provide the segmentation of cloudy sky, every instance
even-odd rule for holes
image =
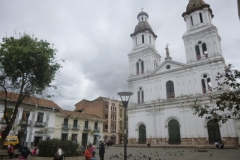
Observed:
[[[57,56],[60,59],[65,59],[63,66],[56,78],[56,82],[61,88],[52,100],[56,102],[61,107],[65,109],[73,110],[76,103],[83,99],[93,100],[99,96],[103,96],[118,99],[117,92],[127,90],[128,66],[128,54],[132,48],[132,40],[130,36],[137,24],[137,15],[141,10],[142,6],[149,15],[149,22],[155,33],[158,37],[156,43],[156,48],[161,56],[165,58],[165,46],[168,42],[171,56],[174,60],[186,63],[182,37],[186,29],[185,22],[181,16],[185,10],[189,0],[73,0],[69,1],[63,0],[21,0],[18,1],[0,0],[0,37],[12,36],[16,33],[23,33],[34,34],[37,38],[46,40],[54,45],[58,51]],[[222,39],[222,47],[224,56],[227,64],[229,63],[234,64],[235,68],[240,69],[240,22],[237,13],[237,0],[205,0],[211,7],[215,16],[212,23],[217,26],[220,35]]]

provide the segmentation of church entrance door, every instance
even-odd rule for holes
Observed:
[[[139,144],[146,144],[146,129],[145,125],[141,124],[139,127]]]
[[[209,144],[215,144],[213,143],[217,142],[221,143],[222,142],[220,132],[219,126],[218,122],[213,121],[215,120],[210,120],[207,124],[209,139]]]
[[[181,140],[180,135],[180,129],[178,121],[173,119],[174,120],[170,120],[168,124],[169,138],[169,144],[180,144]]]

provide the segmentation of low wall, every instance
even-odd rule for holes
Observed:
[[[27,159],[28,160],[53,160],[53,157],[43,157],[31,156],[29,155]],[[77,157],[65,157],[65,160],[85,160],[85,157],[84,156],[81,156]]]

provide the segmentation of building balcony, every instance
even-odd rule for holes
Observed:
[[[84,126],[83,131],[87,131],[86,132],[90,130],[91,130],[91,126]]]
[[[62,129],[65,130],[69,130],[70,128],[70,124],[62,124]]]
[[[2,119],[0,119],[0,124],[6,124],[6,123],[5,119],[0,118]]]
[[[100,132],[100,127],[94,127],[93,131],[96,132]]]
[[[35,121],[35,125],[33,126],[38,127],[45,127],[46,126],[46,122],[41,122]]]
[[[205,94],[207,92],[206,88],[202,88],[203,93]]]
[[[18,126],[19,125],[25,125],[29,126],[33,123],[32,122],[31,120],[26,121],[24,120],[19,120]]]
[[[72,128],[72,130],[79,130],[80,128],[80,126],[78,125],[73,125]]]
[[[111,133],[116,133],[116,130],[111,130]]]

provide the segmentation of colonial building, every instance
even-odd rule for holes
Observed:
[[[119,102],[118,100],[114,100],[109,98],[100,97],[92,101],[86,100],[84,99],[76,104],[75,107],[75,112],[79,112],[96,115],[100,117],[105,119],[105,121],[103,124],[103,136],[100,138],[103,140],[110,139],[114,140],[116,144],[118,144],[120,139],[119,136],[119,130],[120,126],[119,125],[120,119],[119,114],[120,116]]]
[[[97,144],[100,136],[101,138],[103,135],[103,124],[106,120],[95,115],[88,114],[65,110],[58,110],[60,111],[56,114],[55,123],[55,129],[54,138],[58,138],[64,140],[68,139],[80,144],[81,145],[85,145],[90,143],[94,144],[93,143]]]
[[[33,97],[28,97],[30,98],[25,98],[23,102],[19,107],[15,122],[10,133],[10,135],[17,135],[21,143],[25,143],[28,146],[35,146],[40,142],[38,141],[44,140],[48,138],[53,138],[54,129],[55,115],[56,111],[60,109],[60,108],[57,104],[50,100]],[[1,120],[0,122],[1,130],[4,130],[6,123],[4,119],[3,120],[4,102],[3,104],[4,97],[4,93],[0,91],[0,114]],[[8,93],[8,112],[6,113],[10,113],[14,108],[18,95],[14,93]]]
[[[171,58],[168,46],[166,48],[166,56],[164,60],[155,48],[155,43],[157,36],[148,22],[149,16],[146,12],[140,12],[137,16],[138,23],[134,31],[131,35],[133,42],[133,47],[129,54],[129,76],[128,80],[129,90],[134,93],[130,100],[128,110],[129,125],[128,128],[129,132],[128,136],[130,144],[144,144],[148,141],[153,144],[207,144],[224,141],[224,143],[234,145],[239,144],[238,140],[240,124],[231,119],[224,124],[218,123],[211,119],[205,117],[201,118],[193,114],[190,106],[195,99],[206,99],[215,92],[212,88],[216,87],[218,83],[215,79],[216,73],[224,71],[225,65],[221,45],[221,39],[218,33],[217,27],[212,23],[213,13],[210,5],[201,0],[190,0],[182,16],[186,24],[186,30],[183,35],[183,39],[185,48],[186,64],[176,61]]]
[[[119,138],[119,144],[122,144],[124,139],[124,122],[125,122],[124,118],[124,114],[125,108],[122,103],[123,102],[119,102],[119,128],[118,132]],[[126,120],[126,124],[126,128],[128,128],[128,120]],[[126,119],[127,119],[128,115],[126,115]],[[125,113],[127,114],[127,112]]]

